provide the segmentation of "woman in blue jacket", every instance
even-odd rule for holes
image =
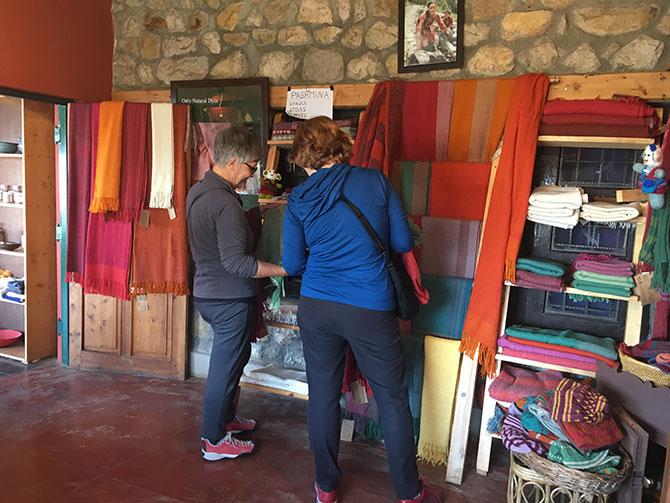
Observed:
[[[347,136],[327,117],[317,117],[304,122],[296,133],[293,145],[293,161],[305,169],[308,179],[291,192],[285,216],[282,264],[290,276],[303,275],[298,317],[305,357],[309,389],[308,422],[310,442],[315,459],[317,503],[336,502],[341,473],[337,463],[340,431],[340,396],[346,347],[351,346],[360,369],[369,381],[379,407],[390,471],[400,502],[442,502],[441,489],[422,485],[418,474],[403,356],[395,309],[393,289],[383,258],[358,218],[340,198],[342,194],[361,210],[384,244],[395,252],[408,252],[412,246],[412,237],[401,203],[383,173],[348,165],[352,148]]]

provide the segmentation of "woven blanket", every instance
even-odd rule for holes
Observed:
[[[534,207],[551,209],[558,208],[570,208],[577,209],[581,207],[584,202],[588,202],[588,196],[584,194],[582,189],[578,187],[566,187],[550,185],[543,185],[533,190],[529,198],[529,204]]]
[[[68,108],[68,132],[67,136],[68,144],[68,229],[67,252],[67,281],[82,284],[84,275],[84,270],[88,222],[91,184],[92,146],[93,142],[91,124],[92,109],[93,105],[89,103],[69,103]]]
[[[458,349],[458,342],[432,337],[426,337],[424,344],[425,351],[423,385],[421,408],[420,433],[418,447],[418,457],[423,460],[436,465],[446,465],[451,428],[452,415],[459,372],[460,355]]]
[[[550,81],[545,75],[529,74],[516,78],[511,102],[515,105],[509,108],[505,124],[505,135],[495,180],[492,190],[486,225],[484,229],[478,265],[475,276],[472,298],[463,330],[463,339],[460,349],[473,359],[476,352],[484,373],[491,375],[495,372],[496,343],[499,329],[500,310],[491,306],[499,306],[502,293],[503,279],[515,280],[515,265],[524,228],[536,151],[539,124]]]
[[[438,276],[447,276],[472,279],[474,277],[481,224],[479,221],[424,217],[422,221],[423,237],[423,244],[421,249],[420,262],[421,271],[426,274]]]
[[[543,393],[556,387],[562,378],[561,372],[550,370],[545,370],[537,372],[527,369],[517,367],[510,365],[503,365],[499,375],[494,379],[489,388],[489,395],[496,400],[507,402],[512,402],[520,398],[537,395]]]
[[[574,348],[598,354],[611,360],[615,360],[619,357],[616,348],[616,343],[612,338],[606,337],[598,337],[583,333],[569,330],[561,330],[515,325],[506,328],[505,333],[509,336],[521,339],[541,342]]]
[[[580,217],[588,221],[599,222],[614,222],[630,220],[639,216],[639,211],[637,203],[625,204],[618,204],[603,202],[591,202],[593,203],[584,204],[581,209],[581,213]]]
[[[524,348],[518,347],[511,348],[513,349],[525,350],[529,347],[544,349],[551,351],[557,351],[564,354],[569,354],[585,358],[599,360],[611,367],[614,368],[618,367],[618,359],[614,360],[605,357],[599,354],[571,347],[549,343],[524,339],[518,338],[511,336],[507,336],[506,338],[509,342],[525,346]]]
[[[428,215],[429,188],[431,181],[431,163],[426,161],[404,161],[394,163],[393,168],[390,174],[390,181],[399,195],[403,203],[406,213],[410,215]]]
[[[129,300],[129,277],[131,257],[132,233],[132,223],[110,219],[106,219],[103,213],[91,213],[88,220],[83,289],[85,294],[98,294]],[[92,109],[91,130],[92,138],[98,138],[99,104],[94,104]],[[97,159],[97,142],[93,142],[91,149],[92,159]],[[97,165],[92,165],[91,180],[95,180]]]
[[[550,433],[554,438],[568,440],[560,425],[553,420],[550,413],[547,409],[549,405],[546,400],[542,400],[544,396],[540,397],[532,403],[528,405],[528,411],[536,417],[540,422]]]
[[[174,108],[170,115],[173,124],[169,128],[173,133],[172,144],[175,148],[170,153],[173,158],[174,174],[174,206],[175,218],[171,220],[167,210],[151,209],[149,226],[144,227],[136,223],[134,229],[133,271],[131,284],[133,296],[148,293],[170,293],[178,295],[187,295],[189,291],[188,264],[189,256],[186,223],[186,212],[187,174],[186,159],[188,154],[187,137],[187,127],[189,110],[188,105],[169,105]]]
[[[580,125],[552,124],[541,124],[539,130],[539,135],[546,135],[571,136],[598,136],[611,137],[646,138],[652,136],[652,132],[649,127],[642,125],[626,125],[628,126],[616,125],[584,124]]]
[[[522,350],[514,349],[503,347],[501,353],[514,357],[521,358],[538,362],[562,366],[595,373],[597,369],[597,365],[594,358],[589,361],[577,360],[568,356],[574,356],[558,352],[551,353],[546,350],[539,351],[526,349]]]
[[[433,217],[453,218],[467,220],[483,220],[491,166],[490,163],[476,163],[464,162],[460,163],[446,162],[432,162],[429,196],[429,209],[428,214]]]
[[[460,339],[464,320],[467,310],[472,288],[472,280],[460,278],[434,276],[423,274],[422,279],[425,286],[430,293],[431,299],[429,303],[421,307],[420,312],[412,322],[412,329],[418,332],[453,339]]]
[[[583,291],[605,294],[626,297],[630,296],[631,292],[631,288],[621,286],[602,284],[604,283],[574,279],[572,283],[572,287]]]
[[[649,128],[654,128],[658,126],[658,119],[656,115],[645,117],[632,117],[598,114],[573,113],[569,114],[543,115],[541,124],[546,125],[604,125],[627,126],[643,126]]]
[[[151,125],[152,137],[151,150],[152,154],[151,161],[152,170],[151,175],[149,208],[172,208],[172,195],[175,181],[173,115],[173,109],[170,103],[151,103]]]
[[[413,333],[401,334],[401,340],[405,361],[405,374],[408,387],[409,402],[410,410],[413,420],[415,444],[418,445],[418,441],[420,434],[421,402],[423,389],[424,367],[425,350],[424,349],[424,335]]]
[[[527,219],[530,221],[541,224],[566,229],[572,229],[579,223],[579,213],[577,210],[573,210],[573,214],[570,216],[554,216],[550,217],[544,216],[540,216],[533,212],[532,206],[528,210]]]
[[[516,286],[534,289],[538,289],[556,292],[560,292],[565,290],[565,285],[563,279],[560,277],[553,277],[540,275],[527,271],[521,270],[517,270],[516,275],[516,280],[515,282]]]
[[[596,391],[588,385],[568,378],[563,378],[557,387],[553,396],[552,417],[555,420],[564,423],[586,422],[594,425],[600,423],[609,413],[609,405],[606,397]]]
[[[555,277],[560,277],[564,276],[566,272],[566,268],[563,264],[543,259],[522,257],[517,259],[517,270],[521,270],[531,272],[540,275]]]
[[[122,146],[123,144],[122,169],[123,176],[121,179],[119,211],[113,216],[120,219],[130,221],[138,219],[144,203],[147,181],[148,151],[147,140],[150,105],[142,103],[126,103],[123,120]]]
[[[611,415],[606,415],[604,419],[597,424],[591,424],[584,422],[562,422],[561,426],[566,435],[571,443],[583,452],[594,450],[599,450],[616,444],[622,440],[623,435],[616,422]]]
[[[633,288],[635,285],[633,278],[629,276],[619,276],[603,274],[589,271],[579,270],[574,272],[573,277],[578,280],[593,283],[629,288]]]
[[[540,455],[546,454],[546,449],[542,443],[529,437],[528,433],[521,423],[521,417],[509,413],[503,421],[501,435],[504,446],[512,452],[523,454],[534,452]]]
[[[545,106],[543,114],[545,116],[551,115],[572,114],[590,114],[607,115],[629,117],[648,117],[654,115],[654,110],[642,99],[635,97],[627,97],[623,99],[596,99],[576,100],[556,99],[548,100]]]
[[[633,275],[631,263],[627,261],[613,258],[612,256],[604,254],[597,255],[593,254],[581,253],[575,259],[573,263],[573,269],[594,272],[602,274],[607,274],[615,276],[629,276]]]
[[[121,168],[122,146],[123,115],[125,102],[119,101],[104,101],[99,104],[99,120],[97,142],[95,179],[92,199],[89,208],[90,213],[103,213],[109,211],[118,211],[120,203]]]
[[[558,440],[552,443],[547,454],[547,458],[552,461],[562,464],[566,467],[590,472],[601,473],[611,473],[611,469],[616,468],[620,462],[620,456],[610,454],[608,449],[584,453],[580,451],[568,442]]]

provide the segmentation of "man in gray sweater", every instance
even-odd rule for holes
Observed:
[[[207,381],[204,396],[201,442],[203,456],[208,462],[252,453],[254,442],[238,440],[231,434],[256,430],[256,420],[237,417],[235,409],[235,397],[243,369],[249,359],[251,351],[250,335],[254,328],[256,316],[256,278],[287,275],[283,267],[258,260],[254,255],[254,237],[244,213],[241,199],[235,189],[244,186],[246,180],[255,173],[260,156],[259,139],[252,129],[236,125],[219,133],[215,139],[213,160],[214,166],[203,178],[190,189],[187,198],[188,233],[191,252],[196,268],[193,293],[197,308],[204,320],[212,327],[214,334]]]

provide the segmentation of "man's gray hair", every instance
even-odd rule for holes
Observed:
[[[215,138],[214,145],[213,160],[215,164],[224,165],[230,160],[234,158],[240,162],[244,162],[260,158],[261,153],[259,136],[254,129],[239,125],[235,125],[228,129],[220,131]]]

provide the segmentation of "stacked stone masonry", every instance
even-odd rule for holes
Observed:
[[[114,89],[164,88],[173,80],[266,76],[275,84],[371,82],[397,77],[410,79],[468,78],[519,74],[534,71],[556,74],[581,74],[670,69],[670,52],[667,41],[670,30],[670,0],[639,1],[617,0],[465,0],[466,7],[464,31],[465,55],[463,68],[401,75],[397,74],[398,0],[252,0],[244,1],[208,0],[113,0],[112,6],[115,26]]]

